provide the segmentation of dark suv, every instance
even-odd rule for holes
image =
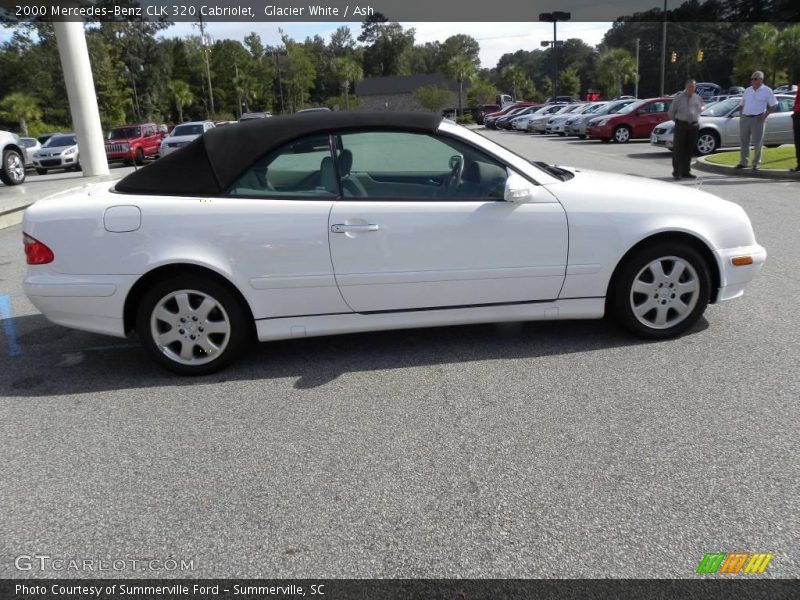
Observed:
[[[128,125],[112,128],[105,143],[105,149],[108,162],[123,162],[128,165],[134,162],[141,166],[146,158],[156,157],[160,150],[160,145],[165,135],[154,122],[135,125]]]

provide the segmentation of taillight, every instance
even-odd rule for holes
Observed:
[[[27,263],[29,265],[38,265],[50,263],[54,260],[54,255],[51,249],[43,243],[28,235],[23,233],[23,240]]]

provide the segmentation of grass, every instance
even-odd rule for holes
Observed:
[[[798,164],[797,163],[795,149],[793,146],[784,146],[777,148],[764,148],[762,152],[761,169],[787,170],[794,167]],[[707,157],[707,161],[716,164],[727,166],[734,166],[739,163],[740,153],[737,149],[736,151],[723,152]],[[752,164],[753,153],[751,152],[749,164]]]

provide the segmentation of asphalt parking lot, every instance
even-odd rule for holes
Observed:
[[[742,299],[709,308],[699,327],[677,340],[643,343],[603,321],[504,324],[363,334],[260,344],[249,357],[219,375],[185,380],[159,370],[136,344],[50,325],[22,295],[23,259],[19,225],[0,232],[0,577],[93,576],[92,572],[19,571],[14,562],[21,554],[86,559],[193,559],[193,572],[111,572],[104,576],[293,577],[691,577],[706,552],[774,552],[764,577],[800,577],[798,432],[800,428],[800,321],[795,317],[800,285],[795,266],[800,208],[797,183],[698,174],[699,180],[674,185],[695,185],[744,206],[753,221],[757,236],[771,256]],[[488,136],[532,159],[671,181],[670,153],[641,141],[620,145],[491,131]]]

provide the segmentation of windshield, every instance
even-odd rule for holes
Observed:
[[[62,147],[76,145],[77,143],[75,135],[58,135],[50,138],[42,147]]]
[[[615,111],[616,114],[627,114],[635,110],[643,105],[645,101],[635,101],[623,107],[619,110]]]
[[[141,129],[138,127],[124,127],[111,130],[108,136],[108,140],[115,140],[124,139],[137,138],[141,136]]]
[[[715,103],[702,112],[701,116],[717,117],[726,115],[741,103],[741,98],[735,97],[736,98],[731,98]]]
[[[180,125],[175,127],[171,135],[174,136],[178,136],[199,135],[203,134],[203,125],[199,124],[195,124],[191,125]]]

